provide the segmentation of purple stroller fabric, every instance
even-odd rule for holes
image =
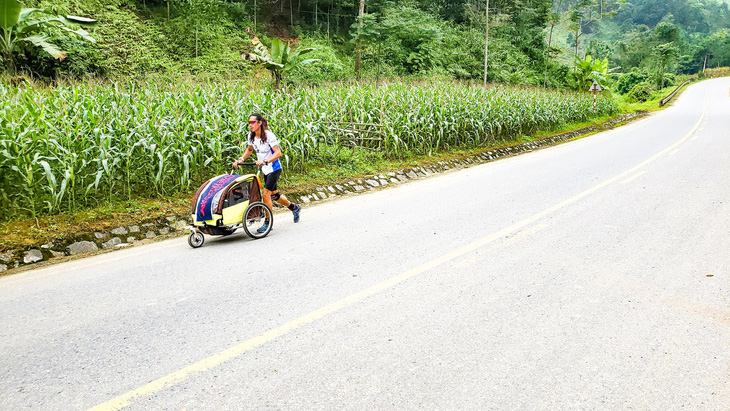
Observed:
[[[200,193],[196,206],[196,221],[207,221],[213,219],[212,215],[214,210],[218,208],[224,189],[232,182],[240,176],[227,174],[212,178]]]

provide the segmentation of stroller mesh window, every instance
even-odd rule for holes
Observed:
[[[249,188],[247,182],[243,182],[231,188],[227,195],[225,200],[226,204],[223,206],[232,206],[248,200],[249,200]]]

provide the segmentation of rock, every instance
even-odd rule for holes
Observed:
[[[53,241],[50,242],[42,245],[41,244],[41,248],[45,249],[49,249],[53,247],[54,245]]]
[[[169,233],[169,229],[167,228],[163,228],[159,230],[159,234],[162,235],[170,234]]]
[[[393,183],[398,183],[399,181],[398,179],[394,178],[390,178],[390,182]]]
[[[336,192],[335,188],[331,187],[333,186],[329,186],[327,187],[328,189],[331,193],[335,193]]]
[[[107,237],[107,233],[95,232],[94,235],[95,238],[100,240],[105,238]]]
[[[354,187],[356,191],[361,191],[366,190],[364,189],[366,188],[361,185],[355,185]]]
[[[406,173],[407,177],[413,179],[415,179],[419,176],[415,173],[416,172],[410,171]]]
[[[177,219],[177,217],[173,216],[169,216],[165,217],[166,220],[171,223],[175,222]]]
[[[53,258],[65,257],[63,256],[67,255],[63,252],[56,251],[52,250],[50,250],[50,252]]]
[[[111,233],[118,236],[119,235],[125,235],[129,233],[125,227],[119,227],[112,230],[111,229]]]
[[[99,249],[95,243],[88,241],[82,241],[71,244],[67,248],[68,254],[73,255],[91,252]]]
[[[8,266],[4,264],[0,264],[0,272],[6,271],[8,268]]]
[[[132,236],[131,236],[127,238],[127,242],[131,244],[136,242],[137,241],[139,240],[136,237]]]
[[[139,233],[140,231],[140,230],[139,226],[135,225],[129,227],[129,233]]]
[[[310,201],[308,196],[303,196],[305,197],[301,197],[300,200],[301,203],[309,203]]]
[[[371,186],[374,187],[379,187],[380,185],[377,181],[373,180],[366,180],[366,183]]]
[[[114,247],[117,248],[123,248],[128,247],[131,245],[128,243],[120,243],[122,244],[118,244]]]
[[[387,185],[388,183],[388,181],[384,179],[380,180],[379,183],[383,186]]]
[[[24,256],[23,260],[25,264],[35,263],[35,262],[43,260],[43,256],[40,250],[36,249],[31,249],[24,254]]]
[[[14,252],[10,251],[11,252],[1,253],[0,251],[0,262],[3,263],[8,263],[12,260]]]
[[[148,239],[156,237],[156,235],[154,231],[153,230],[149,230],[145,235]]]
[[[188,224],[186,221],[182,220],[177,220],[173,227],[176,231],[181,231],[185,229],[188,225]]]
[[[113,247],[122,243],[122,240],[118,237],[113,237],[112,239],[102,244],[104,248],[109,248]]]

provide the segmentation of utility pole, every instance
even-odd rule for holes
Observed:
[[[361,54],[360,45],[356,44],[356,49],[355,72],[359,80],[360,74],[361,58]],[[364,13],[365,4],[365,0],[359,0],[359,10],[358,15],[359,25],[362,29],[362,17]]]
[[[484,86],[486,87],[487,82],[488,60],[488,52],[489,30],[489,0],[486,0],[486,20],[485,24],[486,28],[485,33],[485,51],[484,74]]]

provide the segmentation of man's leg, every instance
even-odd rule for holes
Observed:
[[[263,202],[273,210],[273,205],[271,195],[272,197],[272,192],[269,190],[264,188],[262,196],[263,196]]]
[[[288,208],[291,203],[290,202],[284,195],[278,193],[278,190],[271,193],[275,196],[278,194],[278,198],[277,198],[276,202]]]
[[[293,214],[295,223],[299,221],[299,214],[301,210],[301,207],[295,204],[290,202],[284,195],[279,194],[278,190],[273,192],[272,197],[280,204],[288,208]]]

